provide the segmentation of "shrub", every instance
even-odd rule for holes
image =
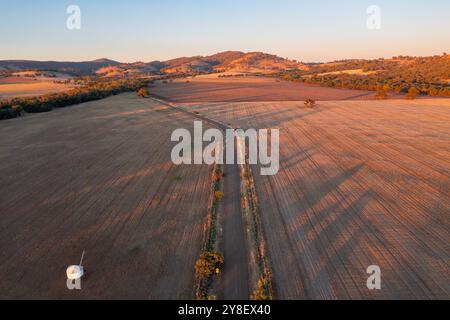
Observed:
[[[137,91],[137,95],[140,97],[145,98],[149,97],[150,94],[148,88],[144,87],[142,88],[141,88]]]
[[[204,252],[197,261],[195,267],[195,271],[198,278],[202,280],[205,280],[216,274],[218,270],[220,272],[224,262],[224,258],[222,254],[215,252]]]
[[[383,100],[387,99],[387,95],[386,91],[382,90],[380,90],[375,94],[375,98],[381,100]]]
[[[224,193],[220,191],[216,191],[214,194],[215,200],[217,201],[221,201],[223,199]]]
[[[416,99],[417,95],[419,94],[419,90],[417,88],[413,87],[411,87],[408,91],[407,96],[406,94],[406,98],[412,100]]]
[[[22,106],[18,105],[13,105],[11,109],[15,112],[16,116],[19,116],[19,118],[22,114],[23,110]]]
[[[215,173],[214,178],[214,182],[217,182],[221,181],[223,175],[219,173]]]
[[[436,87],[432,87],[431,89],[430,87],[429,94],[431,96],[437,96],[439,95],[439,91]]]
[[[22,115],[22,107],[19,105],[13,105],[13,106],[5,104],[2,104],[0,108],[0,119],[10,119],[14,118],[19,117]]]
[[[306,107],[313,108],[315,105],[316,107],[316,101],[312,99],[307,99],[304,103]]]
[[[258,282],[258,287],[253,293],[250,298],[253,300],[269,300],[271,299],[270,292],[270,278],[261,276]]]

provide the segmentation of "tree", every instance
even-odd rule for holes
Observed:
[[[201,255],[199,260],[196,263],[195,268],[196,274],[200,279],[204,280],[209,278],[215,274],[221,269],[224,262],[224,258],[222,254],[215,252],[206,252]]]
[[[391,91],[392,91],[392,87],[388,84],[385,84],[382,89],[384,91],[386,92],[384,93]]]
[[[419,94],[419,90],[417,88],[413,87],[411,87],[408,91],[407,96],[406,94],[407,99],[411,99],[412,100],[416,99],[417,95]]]
[[[140,88],[137,93],[138,96],[144,98],[150,97],[149,96],[150,94],[148,89],[146,88]]]
[[[387,95],[386,91],[382,90],[380,90],[376,93],[375,97],[376,99],[383,100],[387,99]]]
[[[305,106],[306,106],[310,108],[312,108],[316,105],[316,101],[312,99],[308,99],[304,102]]]
[[[435,87],[431,87],[429,91],[429,95],[431,96],[435,96],[439,95],[439,90]]]

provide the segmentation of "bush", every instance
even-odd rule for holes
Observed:
[[[224,258],[222,254],[215,252],[204,252],[200,257],[195,266],[195,271],[198,278],[202,280],[205,280],[209,278],[220,271],[222,267],[224,262]]]
[[[214,182],[220,182],[223,176],[223,174],[219,173],[215,173],[214,176]]]
[[[316,101],[312,99],[307,99],[304,103],[306,107],[313,108],[315,105],[316,107]]]
[[[386,91],[382,90],[380,90],[375,94],[375,98],[380,100],[384,100],[387,99],[388,95],[387,95]]]
[[[411,87],[408,91],[407,96],[406,94],[406,98],[412,100],[416,99],[417,95],[419,94],[419,90],[417,88],[413,87]]]
[[[253,300],[271,300],[270,291],[270,279],[266,277],[261,277],[258,282],[258,287],[253,293],[250,298]]]
[[[435,88],[437,87],[432,87],[431,89],[430,87],[429,94],[431,96],[438,96],[439,94],[439,89]]]
[[[224,193],[220,191],[216,191],[214,194],[215,200],[217,201],[221,201],[223,199]]]
[[[141,88],[137,91],[137,95],[140,97],[145,98],[149,97],[150,94],[148,88],[144,87],[145,88]]]
[[[18,105],[13,105],[13,106],[6,104],[1,104],[0,109],[0,119],[10,119],[14,118],[19,117],[22,115],[22,107]]]

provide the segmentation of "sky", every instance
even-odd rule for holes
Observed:
[[[425,56],[450,52],[450,1],[446,0],[268,0],[72,0],[0,0],[0,60],[13,59],[75,61],[84,61],[102,58],[108,58],[124,62],[164,60],[183,56],[206,55],[229,50],[235,50],[247,52],[261,51],[304,62],[320,62],[351,58],[375,58],[402,55]],[[68,5],[77,5],[81,10],[81,28],[77,30],[68,30],[66,22],[70,15],[66,12]],[[381,29],[372,30],[367,27],[368,14],[366,8],[375,4],[381,9],[380,18]]]

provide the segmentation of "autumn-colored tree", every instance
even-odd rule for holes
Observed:
[[[392,91],[392,87],[388,84],[385,84],[382,88],[382,92],[383,91],[386,93]]]
[[[202,280],[208,279],[213,275],[220,271],[224,262],[224,258],[221,253],[213,252],[204,252],[200,257],[195,266],[196,275]]]
[[[439,90],[437,88],[433,87],[431,87],[429,91],[429,95],[431,96],[435,96],[439,95]]]
[[[150,94],[148,88],[147,88],[143,87],[145,88],[140,88],[137,93],[138,96],[144,98],[150,97],[149,96]]]
[[[267,300],[271,300],[270,287],[270,278],[261,276],[258,282],[258,288],[252,293],[251,298],[253,300],[261,300],[259,301]]]
[[[217,201],[221,201],[223,199],[224,195],[224,193],[220,191],[216,191],[214,194],[215,200]]]
[[[375,94],[375,98],[380,100],[384,100],[387,99],[387,95],[388,96],[386,92],[387,91],[381,90],[380,90]]]
[[[408,91],[407,96],[406,94],[407,99],[414,100],[412,99],[416,99],[417,95],[419,94],[419,90],[417,88],[413,87],[411,87]]]

